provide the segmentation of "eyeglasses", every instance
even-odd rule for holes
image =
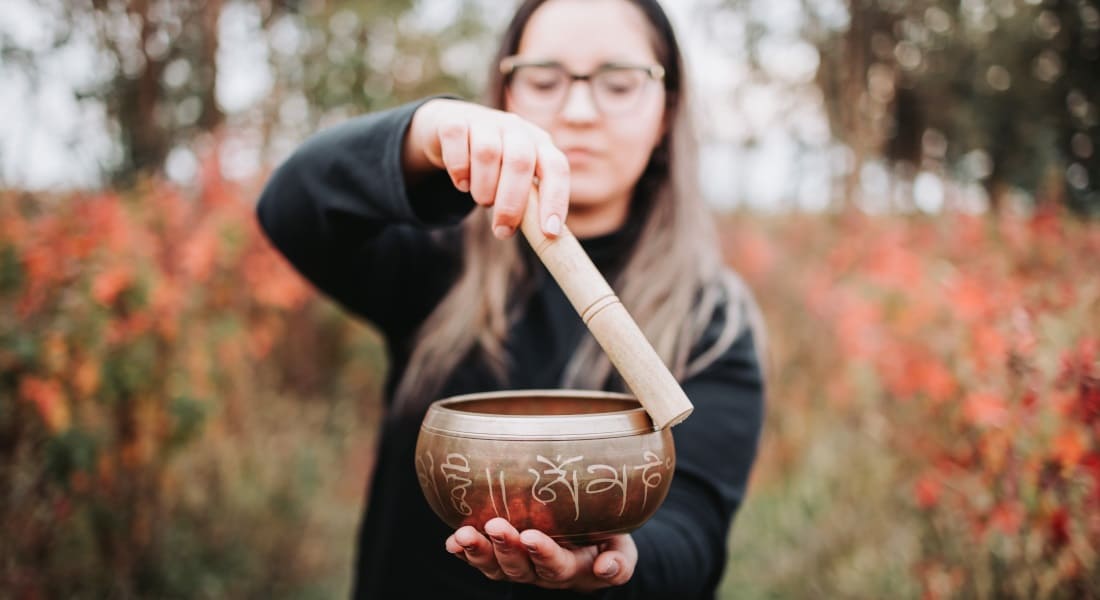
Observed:
[[[663,81],[665,70],[659,65],[604,64],[589,74],[576,74],[568,71],[558,62],[525,62],[513,56],[501,60],[500,71],[505,77],[512,100],[522,109],[533,112],[555,114],[562,109],[574,82],[587,81],[595,107],[603,114],[612,116],[625,114],[637,108],[651,81]]]

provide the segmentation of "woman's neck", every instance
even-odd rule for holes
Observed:
[[[630,204],[629,200],[621,201],[605,201],[589,204],[570,205],[567,221],[568,227],[575,237],[582,239],[595,237],[611,233],[621,228],[626,222],[629,214]]]

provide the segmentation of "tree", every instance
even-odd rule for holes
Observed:
[[[1100,11],[1097,0],[846,0],[839,18],[834,4],[802,0],[802,35],[816,46],[821,57],[816,83],[822,93],[834,136],[851,150],[854,165],[846,177],[845,195],[849,202],[857,196],[861,164],[875,157],[893,166],[896,177],[911,178],[918,170],[929,170],[963,182],[982,182],[993,211],[1000,210],[1013,190],[1019,190],[1034,201],[1058,197],[1079,214],[1100,214],[1100,77]],[[726,0],[725,5],[761,28],[752,0]],[[752,43],[760,37],[749,36],[750,56],[758,50]]]
[[[43,63],[79,38],[90,46],[99,68],[91,82],[72,91],[80,102],[103,106],[117,153],[103,168],[106,180],[123,186],[142,173],[162,171],[172,149],[193,147],[205,134],[228,128],[265,146],[280,137],[298,139],[329,120],[353,115],[431,93],[447,92],[469,95],[473,87],[464,65],[442,67],[448,52],[466,50],[467,59],[476,59],[478,52],[469,52],[469,44],[485,43],[485,15],[474,0],[445,4],[454,11],[453,19],[426,30],[418,24],[417,10],[424,4],[408,0],[131,0],[47,0],[36,5],[48,26],[48,43],[29,49],[8,38],[0,39],[0,56],[34,78]],[[225,108],[223,90],[219,90],[219,71],[238,58],[227,51],[223,39],[228,30],[239,31],[260,48],[260,63],[250,67],[267,70],[270,89],[261,101],[246,107]]]

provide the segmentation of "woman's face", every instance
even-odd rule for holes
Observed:
[[[661,81],[647,79],[639,99],[626,114],[604,114],[594,100],[590,83],[578,81],[569,86],[560,109],[534,111],[507,92],[505,108],[538,125],[550,133],[556,146],[566,154],[571,170],[571,220],[593,212],[618,214],[625,218],[632,191],[664,131],[665,90]],[[517,54],[522,61],[556,62],[573,74],[589,74],[606,64],[659,65],[650,41],[650,25],[641,10],[625,0],[550,0],[536,9],[525,27]]]

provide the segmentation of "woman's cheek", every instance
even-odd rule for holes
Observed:
[[[650,139],[647,137],[633,140],[626,147],[630,150],[622,153],[618,158],[615,168],[615,172],[619,178],[627,179],[631,182],[635,181],[640,176],[648,161],[651,153],[649,150],[653,145]]]

